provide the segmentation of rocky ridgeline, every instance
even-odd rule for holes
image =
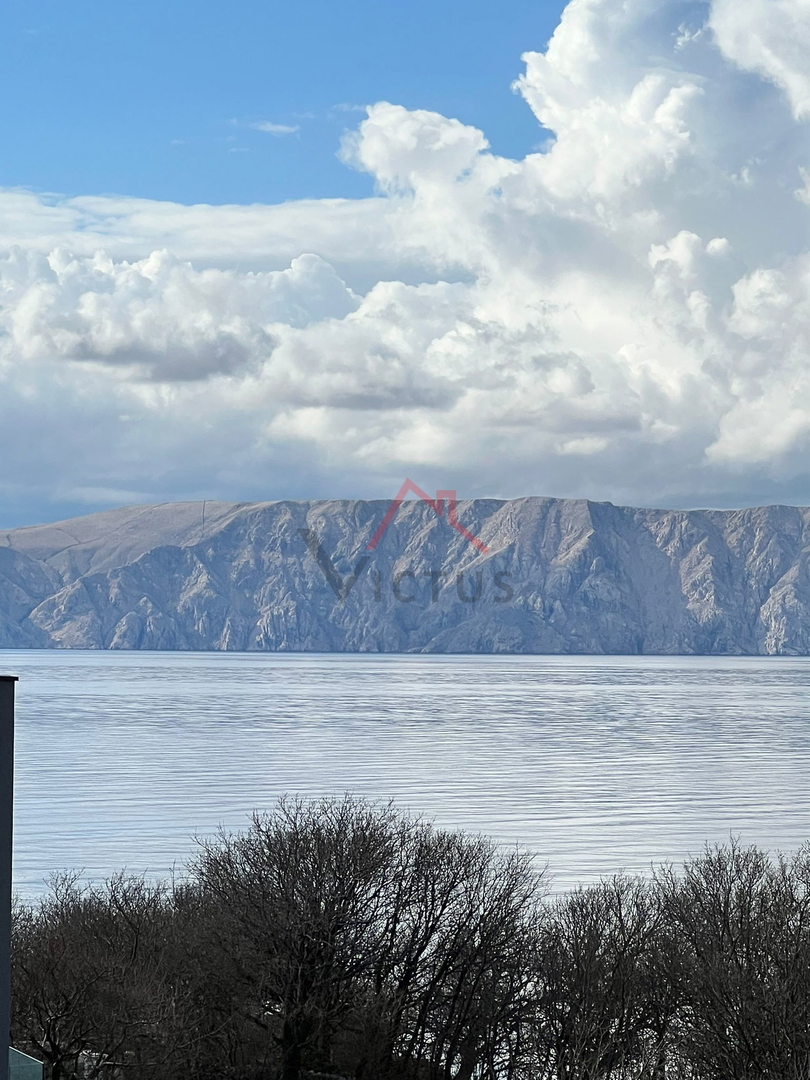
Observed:
[[[512,501],[478,500],[458,504],[458,519],[488,546],[483,554],[423,502],[404,503],[374,552],[365,551],[388,506],[385,502],[344,501],[225,504],[185,503],[123,509],[0,534],[0,647],[109,649],[585,653],[810,654],[810,508],[775,506],[732,511],[673,511],[627,508],[585,501],[527,498]]]

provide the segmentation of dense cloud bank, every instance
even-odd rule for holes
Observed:
[[[365,201],[325,200],[270,206],[187,206],[115,197],[48,198],[17,190],[1,194],[0,359],[2,493],[6,507],[48,509],[204,495],[241,498],[393,493],[403,475],[473,495],[557,494],[659,504],[809,501],[810,402],[807,362],[810,328],[810,79],[807,74],[810,22],[804,0],[687,3],[644,0],[572,0],[545,52],[527,52],[516,87],[538,119],[538,150],[519,162],[494,156],[482,133],[454,119],[381,101],[342,146],[345,161],[375,177],[378,195]]]

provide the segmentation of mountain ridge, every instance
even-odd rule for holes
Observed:
[[[786,655],[810,655],[810,508],[779,505],[732,510],[663,510],[533,496],[512,500],[479,499],[458,502],[458,520],[488,547],[479,552],[426,503],[403,502],[375,551],[365,550],[390,503],[384,500],[169,503],[116,509],[60,522],[0,532],[0,648],[120,649]]]

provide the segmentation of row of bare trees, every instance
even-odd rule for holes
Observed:
[[[387,806],[347,798],[313,803],[283,800],[244,833],[205,841],[181,881],[161,885],[122,875],[94,888],[63,875],[37,905],[17,904],[13,928],[13,1045],[42,1059],[52,1080],[132,1078],[136,1080],[298,1080],[339,1077],[361,1080],[777,1080],[810,1080],[810,849],[776,859],[736,843],[707,851],[678,871],[666,867],[646,878],[616,878],[551,900],[528,855],[501,851],[487,839],[446,831]]]

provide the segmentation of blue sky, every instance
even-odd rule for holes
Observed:
[[[527,49],[542,49],[557,23],[562,5],[526,0],[412,0],[405,2],[310,0],[284,4],[241,0],[229,4],[183,0],[142,0],[133,4],[97,0],[13,0],[4,7],[3,101],[15,103],[0,118],[3,149],[0,185],[69,194],[111,193],[182,202],[241,203],[274,202],[303,197],[363,196],[373,190],[372,178],[349,169],[336,158],[342,131],[357,125],[360,114],[345,109],[387,99],[412,109],[430,109],[483,129],[497,153],[521,158],[539,141],[538,123],[524,101],[509,88],[521,69],[520,54]],[[272,135],[247,126],[262,121],[300,129],[293,134]]]

